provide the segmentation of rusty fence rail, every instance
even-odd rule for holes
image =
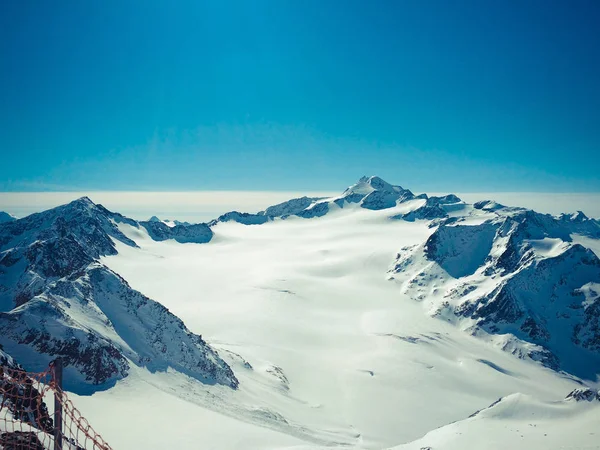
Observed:
[[[27,372],[17,368],[0,365],[0,449],[5,450],[113,450],[79,412],[62,388],[62,361],[58,359],[52,363],[46,371],[37,373]],[[50,414],[46,402],[53,398],[54,402],[54,413]]]

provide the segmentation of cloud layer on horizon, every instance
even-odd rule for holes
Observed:
[[[211,220],[228,211],[257,212],[271,205],[297,197],[305,196],[333,196],[339,193],[325,192],[261,191],[207,191],[185,192],[136,192],[98,191],[91,192],[0,192],[0,211],[5,211],[17,217],[21,217],[67,203],[84,195],[114,211],[139,220],[144,220],[154,215],[163,218],[200,222]],[[492,199],[508,206],[519,206],[533,209],[540,212],[556,214],[581,210],[590,217],[600,218],[600,193],[534,193],[497,192],[493,193],[455,193],[469,203],[484,199]]]

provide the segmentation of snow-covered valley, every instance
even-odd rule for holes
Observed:
[[[599,318],[593,315],[576,315],[598,305],[596,258],[587,248],[598,253],[597,222],[579,217],[521,220],[518,211],[503,212],[501,205],[486,203],[473,207],[451,196],[424,198],[375,179],[364,179],[339,197],[303,201],[273,209],[278,214],[234,215],[212,223],[209,243],[179,243],[171,234],[188,237],[190,229],[164,230],[157,240],[156,226],[110,216],[110,238],[115,251],[101,252],[96,264],[125,279],[132,291],[161,304],[185,324],[191,336],[198,335],[230,367],[240,385],[234,386],[225,370],[225,382],[207,383],[173,363],[181,358],[170,346],[161,368],[135,360],[139,353],[159,358],[140,344],[129,352],[131,344],[98,296],[94,300],[110,319],[118,336],[108,338],[129,362],[129,372],[114,381],[114,386],[88,395],[72,395],[82,411],[115,449],[209,448],[214,449],[282,449],[337,448],[363,449],[554,448],[600,448],[595,432],[600,415],[600,400],[563,400],[574,388],[600,389],[598,357],[594,346]],[[583,304],[564,322],[584,333],[578,342],[591,342],[584,348],[576,345],[577,373],[567,373],[559,363],[543,365],[535,350],[546,343],[517,332],[523,323],[494,315],[494,323],[454,312],[465,299],[484,297],[501,283],[538,272],[569,249],[583,253],[577,264],[558,270],[561,276],[571,270],[573,283],[552,279],[553,271],[539,275],[559,299],[580,291],[574,298]],[[558,362],[571,352],[566,325],[561,322],[549,330],[548,349],[558,341]],[[513,298],[543,324],[548,320],[534,302],[544,305],[551,300],[532,288],[535,298]],[[508,226],[495,223],[506,220],[524,224],[525,234],[501,234]],[[510,269],[500,246],[510,240],[513,246]],[[182,338],[167,329],[160,337],[165,346]],[[433,250],[425,248],[430,239],[448,243]],[[558,226],[575,231],[568,238]]]

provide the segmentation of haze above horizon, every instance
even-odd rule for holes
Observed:
[[[152,215],[165,219],[187,221],[195,223],[210,221],[227,212],[236,211],[254,213],[278,203],[302,196],[317,197],[327,197],[338,196],[343,190],[336,192],[314,191],[291,192],[279,191],[207,191],[185,192],[112,192],[108,191],[60,192],[0,192],[0,211],[5,211],[19,218],[64,204],[83,196],[88,196],[93,202],[102,204],[109,209],[137,220],[148,220]],[[533,209],[538,212],[553,214],[583,212],[589,217],[600,219],[600,193],[514,193],[506,192],[484,193],[466,193],[454,192],[463,200],[468,203],[489,199],[495,200],[507,206],[518,206]],[[428,192],[429,195],[444,195],[450,192]]]

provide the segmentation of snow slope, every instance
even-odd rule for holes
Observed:
[[[127,364],[127,377],[111,375],[114,388],[74,398],[83,413],[114,448],[313,449],[317,448],[374,449],[393,448],[485,448],[484,436],[522,448],[598,448],[594,435],[600,402],[563,401],[574,388],[599,387],[596,341],[598,320],[597,244],[600,224],[579,214],[553,217],[484,200],[471,205],[452,195],[433,197],[418,195],[375,177],[364,177],[337,197],[293,199],[256,214],[231,212],[210,223],[210,227],[159,221],[137,222],[92,204],[81,206],[96,211],[90,222],[51,220],[50,235],[25,227],[17,240],[14,233],[1,234],[4,285],[23,295],[23,303],[1,316],[10,344],[18,341],[32,312],[37,329],[47,325],[54,336],[83,332],[96,337],[95,346],[112,345]],[[39,335],[26,347],[11,347],[9,352],[31,364],[44,350],[30,344],[48,341]],[[211,362],[216,371],[200,377],[193,361]],[[563,438],[545,439],[539,431],[563,434]],[[37,313],[35,308],[51,308],[51,314]],[[183,351],[201,342],[191,355]],[[87,252],[89,244],[104,251]]]
[[[385,279],[398,248],[424,242],[436,230],[426,221],[389,220],[390,216],[401,214],[419,206],[419,201],[376,211],[351,204],[311,221],[296,216],[251,227],[232,222],[213,225],[214,238],[208,244],[193,246],[168,242],[158,243],[122,226],[123,234],[135,236],[139,249],[117,243],[118,255],[102,258],[102,262],[126,278],[134,288],[155,299],[183,318],[192,331],[200,331],[230,364],[241,384],[236,392],[228,392],[219,387],[194,385],[174,373],[160,374],[160,380],[138,373],[139,383],[152,383],[156,391],[146,387],[145,395],[149,399],[168,391],[200,406],[198,418],[208,414],[202,407],[219,412],[229,418],[213,416],[212,426],[201,427],[203,438],[216,448],[231,448],[221,441],[220,423],[227,423],[239,438],[255,436],[245,423],[260,425],[304,441],[303,447],[298,447],[274,438],[280,448],[310,448],[325,446],[378,449],[413,441],[433,429],[464,418],[504,396],[517,392],[545,401],[559,401],[579,383],[570,376],[555,372],[529,360],[522,360],[464,332],[448,322],[428,318],[425,307]],[[190,439],[190,429],[176,420],[169,422],[175,439]],[[271,448],[271,438],[264,434],[262,443],[254,440],[244,448]],[[132,430],[143,430],[145,415],[131,423]],[[127,438],[114,431],[114,442],[126,442]],[[143,448],[160,448],[147,439]],[[107,398],[112,390],[94,397]],[[125,382],[138,383],[130,376]]]
[[[600,400],[595,398],[590,401],[584,399],[579,401],[569,398],[562,401],[544,402],[523,394],[513,394],[498,401],[468,418],[435,430],[427,434],[422,438],[407,444],[395,447],[391,450],[420,450],[424,449],[457,450],[472,448],[483,448],[491,450],[503,450],[508,448],[518,450],[561,448],[566,449],[590,450],[600,448],[597,425],[600,420]]]

